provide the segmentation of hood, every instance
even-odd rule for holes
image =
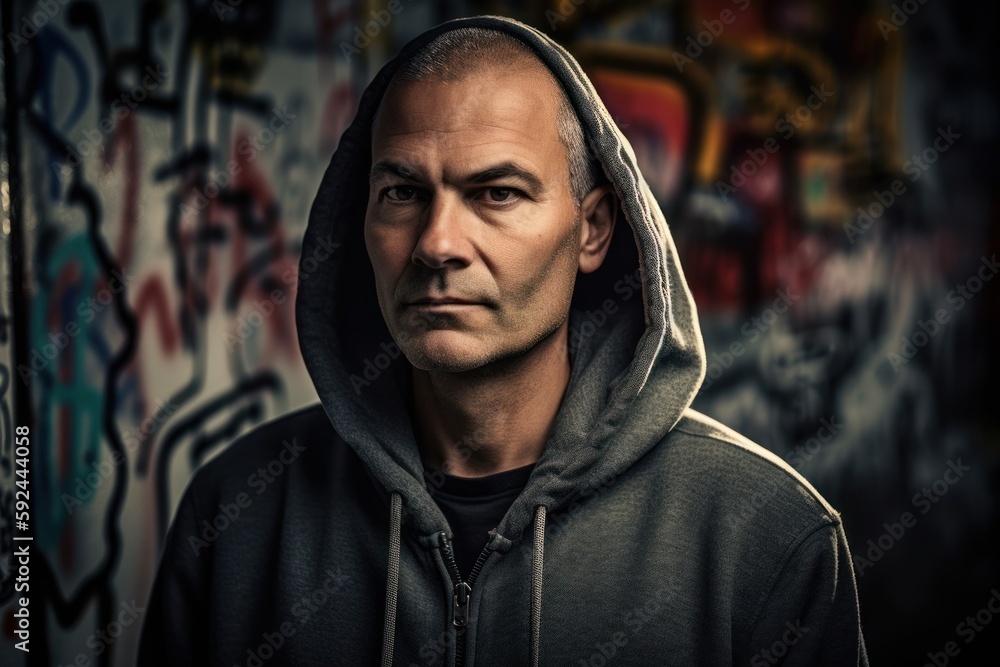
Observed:
[[[669,433],[695,396],[705,373],[705,355],[696,313],[665,218],[637,166],[636,156],[575,59],[562,47],[536,29],[505,17],[484,16],[447,21],[417,36],[378,72],[363,94],[354,120],[342,136],[313,203],[301,251],[295,318],[301,351],[323,406],[335,430],[357,452],[385,496],[392,496],[394,529],[398,531],[397,500],[405,509],[405,520],[423,538],[447,528],[448,523],[428,492],[407,406],[410,388],[410,365],[393,342],[378,307],[373,272],[364,243],[363,224],[367,204],[373,116],[397,66],[440,33],[468,26],[506,31],[533,49],[562,85],[620,201],[618,222],[605,263],[594,273],[578,276],[569,320],[571,377],[550,438],[526,485],[490,539],[491,548],[506,552],[533,520],[539,507],[550,512],[620,475]]]
[[[354,449],[387,494],[398,493],[417,532],[424,535],[443,529],[448,523],[425,487],[424,473],[407,408],[411,366],[394,344],[378,307],[373,272],[363,240],[363,223],[367,204],[373,116],[394,72],[414,52],[443,32],[466,27],[490,28],[510,33],[533,49],[563,87],[621,203],[609,254],[599,270],[578,277],[570,317],[571,378],[550,438],[523,491],[497,529],[497,548],[518,539],[539,504],[551,511],[624,472],[672,429],[693,399],[705,375],[705,355],[695,308],[665,218],[638,168],[636,156],[575,59],[564,48],[534,28],[503,16],[481,16],[447,21],[417,36],[378,72],[361,97],[355,119],[345,131],[325,173],[311,211],[302,246],[296,302],[296,321],[301,353],[334,430]]]

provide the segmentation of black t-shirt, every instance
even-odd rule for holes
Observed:
[[[535,464],[529,465],[482,477],[473,478],[450,475],[437,468],[424,464],[428,489],[445,516],[454,533],[453,546],[455,556],[463,581],[467,579],[488,539],[488,531],[496,527],[516,498],[524,488]],[[444,479],[438,487],[433,481]]]

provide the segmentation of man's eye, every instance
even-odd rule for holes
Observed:
[[[387,198],[393,201],[406,202],[414,200],[416,197],[416,189],[408,186],[394,186],[387,189],[385,192]]]
[[[507,203],[516,199],[517,191],[512,188],[493,187],[486,190],[486,197],[489,202],[496,203]]]

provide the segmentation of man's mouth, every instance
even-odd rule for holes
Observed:
[[[427,294],[408,299],[405,304],[407,306],[451,306],[484,305],[483,302],[473,299],[450,295],[434,294]]]
[[[457,307],[478,306],[485,305],[479,302],[464,299],[441,297],[443,298],[425,298],[417,299],[406,304],[407,307],[426,308],[438,308]]]

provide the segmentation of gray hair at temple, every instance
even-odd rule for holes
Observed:
[[[531,48],[511,35],[497,30],[469,27],[443,33],[420,49],[394,73],[391,83],[396,81],[415,82],[431,80],[454,81],[480,70],[485,66],[506,70],[532,63],[544,68],[552,78],[560,92],[560,101],[556,119],[558,135],[567,150],[570,188],[574,200],[578,206],[585,195],[605,179],[601,166],[588,149],[583,129],[563,88]],[[378,116],[378,109],[373,117],[372,128]]]

